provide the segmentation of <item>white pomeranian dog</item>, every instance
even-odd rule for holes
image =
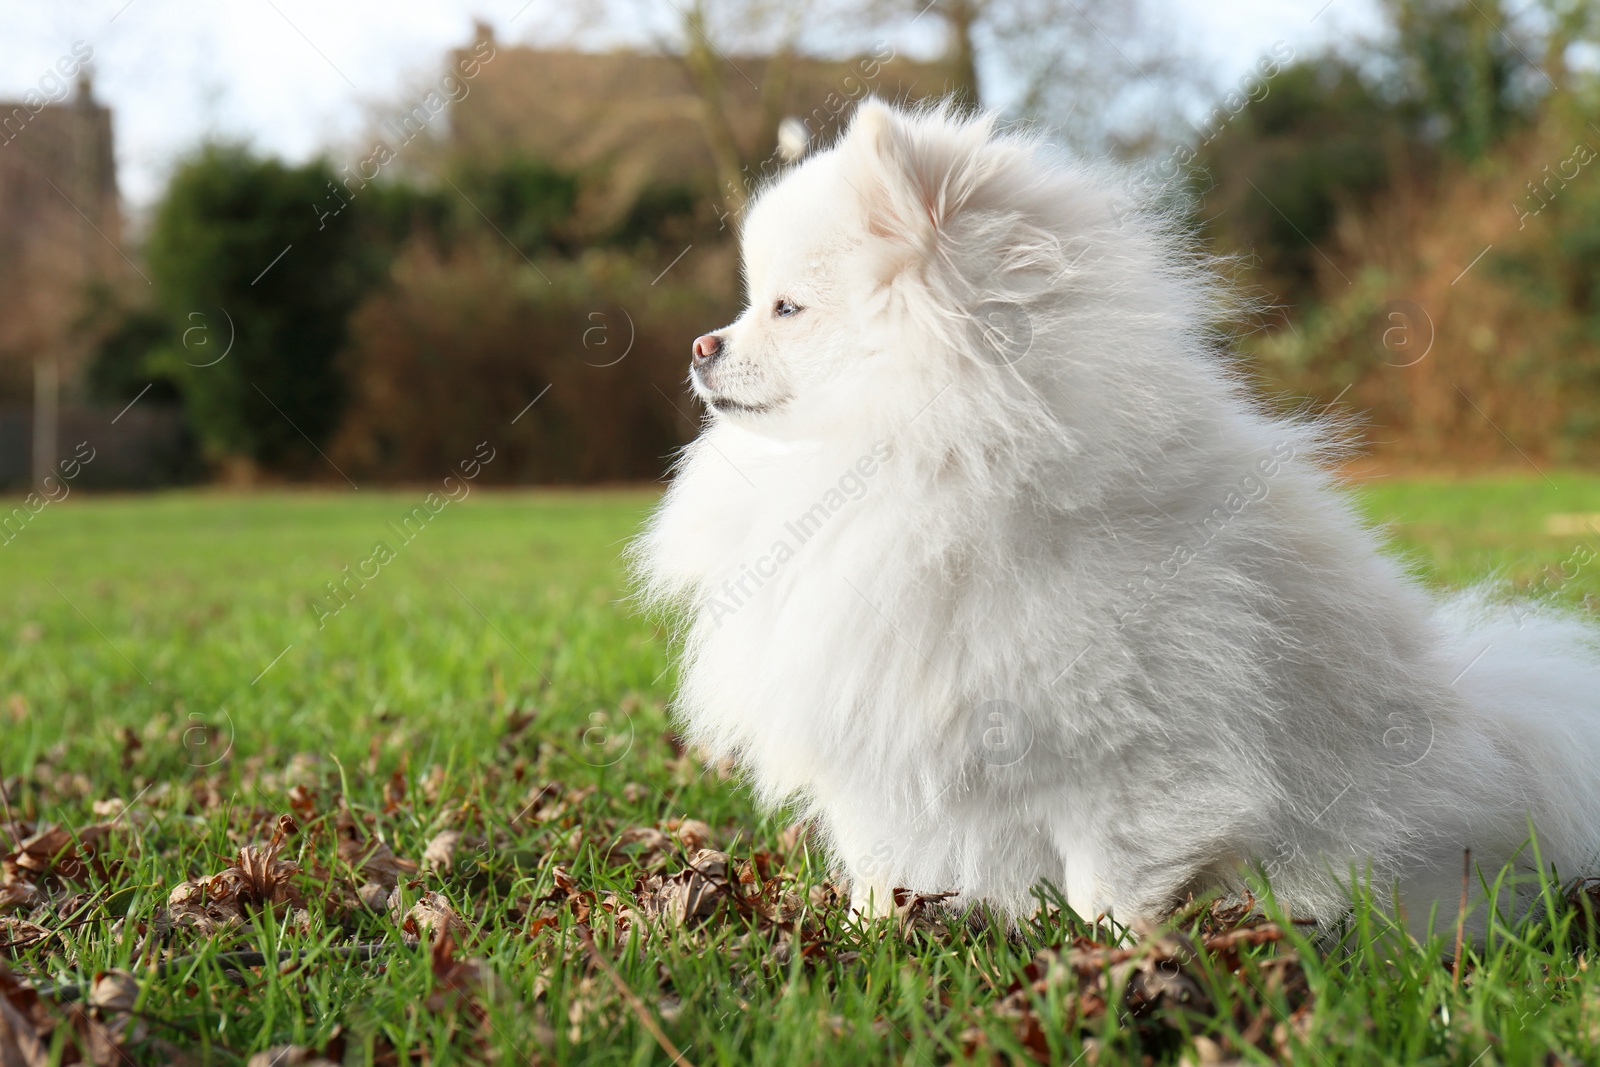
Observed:
[[[1600,657],[1588,626],[1553,609],[1501,604],[1479,593],[1439,600],[1410,579],[1331,481],[1329,434],[1311,421],[1276,418],[1250,397],[1211,325],[1226,307],[1209,266],[1119,172],[1060,162],[1038,139],[942,108],[909,112],[868,100],[836,144],[795,166],[756,199],[741,236],[749,305],[735,323],[694,341],[691,381],[711,412],[635,551],[646,597],[684,613],[680,718],[693,742],[742,764],[764,803],[801,803],[848,872],[857,913],[887,914],[900,887],[1025,916],[1049,882],[1079,915],[1154,921],[1196,893],[1243,894],[1259,871],[1289,913],[1330,925],[1349,911],[1351,879],[1366,880],[1420,929],[1433,911],[1454,926],[1465,852],[1490,876],[1506,864],[1565,877],[1595,873],[1600,852]]]

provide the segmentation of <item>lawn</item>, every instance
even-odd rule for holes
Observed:
[[[654,499],[648,492],[477,493],[445,507],[406,542],[395,528],[426,496],[419,491],[73,498],[42,511],[0,551],[0,773],[6,804],[0,811],[0,1061],[192,1062],[309,1062],[319,1055],[346,1062],[807,1063],[1053,1061],[1536,1064],[1600,1062],[1600,976],[1573,910],[1499,936],[1452,970],[1448,934],[1426,946],[1391,939],[1364,906],[1341,944],[1312,946],[1295,929],[1198,908],[1176,934],[1118,947],[1109,932],[1052,912],[1015,935],[909,901],[901,924],[848,925],[825,865],[782,815],[761,816],[727,771],[708,770],[676,745],[664,710],[675,680],[661,628],[630,610],[618,555]],[[1430,582],[1455,585],[1492,575],[1574,605],[1600,594],[1600,565],[1573,566],[1574,549],[1592,543],[1566,517],[1600,512],[1600,477],[1372,481],[1360,496]]]

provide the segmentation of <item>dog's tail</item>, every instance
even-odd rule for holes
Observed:
[[[1440,612],[1453,686],[1492,728],[1483,741],[1514,746],[1516,763],[1526,769],[1525,795],[1537,836],[1538,855],[1546,872],[1553,868],[1561,879],[1600,875],[1600,630],[1574,613],[1549,606],[1501,601],[1485,589],[1460,593],[1445,602]]]

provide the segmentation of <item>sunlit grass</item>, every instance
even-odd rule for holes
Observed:
[[[1236,971],[1208,952],[1186,967],[1211,1003],[1207,1015],[1110,1010],[1088,1017],[1071,981],[1012,995],[1038,978],[1037,951],[1090,931],[1058,915],[1009,938],[991,923],[933,924],[906,934],[848,925],[824,889],[824,859],[780,841],[788,820],[755,812],[743,788],[675,749],[664,709],[675,682],[663,634],[628,604],[618,553],[654,500],[651,492],[472,494],[403,545],[390,525],[422,498],[419,492],[75,498],[47,509],[0,552],[0,772],[15,819],[77,828],[117,820],[103,852],[79,880],[49,882],[45,901],[4,913],[50,929],[50,938],[9,949],[12,969],[39,983],[85,984],[99,971],[127,967],[141,977],[135,1055],[160,1062],[166,1043],[227,1063],[281,1043],[320,1047],[338,1033],[347,1062],[396,1062],[412,1050],[432,1064],[497,1056],[513,1062],[670,1063],[639,1010],[693,1063],[948,1063],[1033,1053],[1066,1062],[1197,1061],[1208,1040],[1258,1062],[1545,1064],[1552,1047],[1576,1064],[1600,1057],[1600,986],[1569,913],[1489,940],[1457,975],[1448,965],[1450,930],[1422,946],[1393,935],[1378,912],[1358,905],[1342,943],[1313,945],[1291,927],[1285,945],[1246,945]],[[1558,474],[1553,487],[1536,478],[1369,483],[1360,496],[1430,582],[1455,586],[1493,575],[1573,604],[1600,593],[1599,563],[1558,570],[1589,537],[1549,531],[1549,516],[1600,513],[1600,479]],[[668,876],[686,865],[686,848],[646,857],[612,847],[622,829],[675,827],[684,816],[705,821],[736,865],[764,851],[806,911],[792,930],[730,908],[696,929],[620,921],[646,870]],[[305,911],[265,911],[228,936],[157,935],[172,887],[223,870],[240,846],[266,842],[280,813],[297,820],[283,855],[328,880],[308,879]],[[414,862],[442,829],[462,832],[453,867],[400,878],[395,915],[339,898],[361,882],[336,848],[342,820]],[[475,959],[487,980],[469,998],[445,995],[427,944],[406,946],[394,919],[427,890],[444,894],[469,927],[456,956]],[[1293,951],[1311,998],[1301,1016],[1268,961]],[[395,557],[336,601],[330,591],[381,542]],[[221,952],[300,953],[282,966],[238,966]],[[620,991],[584,946],[579,918],[636,1002]],[[377,960],[351,955],[352,945],[381,945]],[[1032,1031],[1006,1005],[1027,1004]],[[119,820],[111,797],[134,803]]]

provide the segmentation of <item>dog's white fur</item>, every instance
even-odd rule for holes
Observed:
[[[945,110],[903,111],[869,100],[838,143],[791,170],[755,202],[742,236],[750,308],[722,332],[724,354],[691,376],[713,411],[636,549],[647,597],[686,610],[680,716],[694,742],[743,762],[763,802],[803,802],[850,873],[856,908],[882,913],[897,886],[1027,914],[1036,883],[1052,882],[1079,914],[1155,919],[1193,891],[1239,892],[1244,870],[1260,868],[1290,912],[1330,923],[1348,910],[1350,877],[1368,875],[1420,924],[1436,901],[1453,924],[1465,848],[1488,871],[1514,858],[1536,825],[1543,862],[1565,877],[1594,871],[1600,850],[1600,660],[1583,621],[1470,593],[1441,602],[1408,577],[1330,483],[1328,434],[1310,422],[1271,417],[1248,397],[1207,324],[1223,309],[1207,267],[1116,172],[1057,162],[1039,140]]]

